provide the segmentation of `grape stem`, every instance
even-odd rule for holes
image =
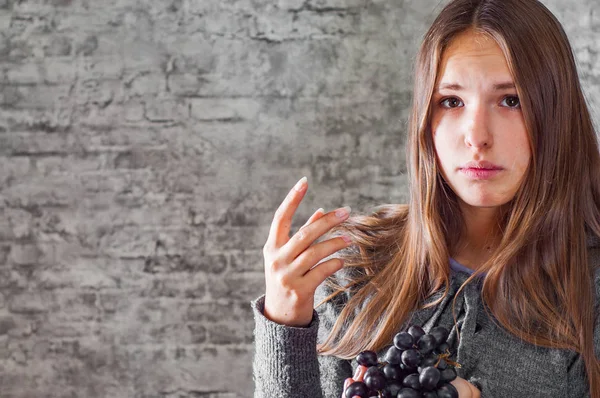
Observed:
[[[460,368],[462,367],[459,363],[449,359],[450,355],[450,353],[447,349],[446,352],[438,355],[438,360],[435,365],[436,367],[438,366],[441,359],[443,359],[450,365],[456,368]]]

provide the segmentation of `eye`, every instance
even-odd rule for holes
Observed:
[[[439,103],[444,107],[447,108],[455,108],[461,105],[462,103],[458,98],[454,97],[449,97],[444,99]]]
[[[508,96],[504,98],[502,102],[504,105],[504,103],[510,108],[520,108],[520,102],[518,97],[516,96]]]

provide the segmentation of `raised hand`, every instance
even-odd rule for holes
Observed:
[[[294,236],[289,237],[293,217],[307,190],[307,180],[304,176],[288,194],[275,213],[267,241],[263,248],[266,286],[264,314],[268,319],[283,325],[301,327],[309,325],[312,320],[315,290],[326,278],[342,268],[343,264],[342,260],[334,258],[319,264],[321,260],[350,245],[351,241],[349,237],[337,237],[312,245],[314,241],[348,218],[350,211],[349,207],[341,208],[326,214],[320,214],[320,208]]]

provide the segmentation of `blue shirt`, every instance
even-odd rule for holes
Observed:
[[[475,271],[461,264],[451,257],[449,259],[451,269],[455,271],[464,272],[471,274]]]

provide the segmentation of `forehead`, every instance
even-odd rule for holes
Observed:
[[[469,30],[458,35],[451,40],[449,44],[443,52],[440,65],[439,73],[437,79],[438,81],[450,79],[453,80],[461,76],[465,77],[470,76],[475,73],[503,78],[510,80],[511,76],[506,59],[502,50],[495,40],[489,35],[485,33]]]
[[[468,56],[497,55],[504,56],[501,49],[496,42],[489,34],[472,30],[467,30],[454,37],[444,51],[443,57],[450,57],[457,54]]]

